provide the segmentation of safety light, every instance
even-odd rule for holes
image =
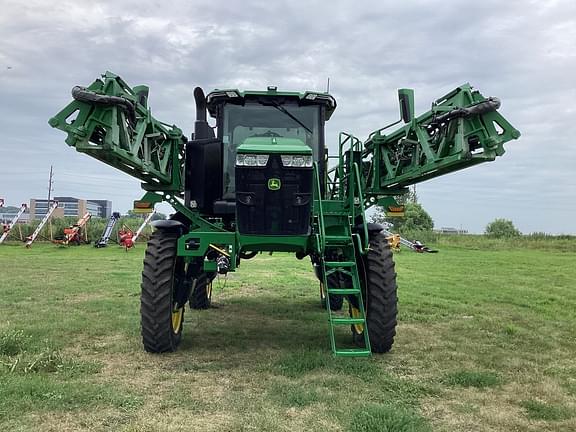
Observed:
[[[269,159],[269,155],[261,154],[237,154],[236,159],[236,165],[238,166],[259,167],[263,167],[267,165]]]
[[[282,165],[285,167],[294,167],[298,168],[305,167],[312,167],[313,159],[311,155],[281,155]]]

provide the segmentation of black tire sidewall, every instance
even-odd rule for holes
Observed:
[[[397,288],[395,267],[391,250],[385,236],[380,233],[370,235],[370,248],[367,255],[357,257],[358,267],[369,337],[372,351],[376,353],[388,352],[392,347],[396,333],[397,317]],[[357,332],[355,326],[351,326],[354,340],[359,344],[364,344],[364,335]],[[358,307],[358,303],[352,295],[349,301],[354,307]]]
[[[157,231],[152,234],[147,247],[142,275],[141,308],[141,331],[144,347],[146,351],[155,353],[175,351],[181,341],[184,318],[184,311],[182,311],[182,318],[178,329],[173,329],[172,316],[175,295],[176,271],[184,271],[184,264],[182,259],[177,257],[177,245],[178,233]]]

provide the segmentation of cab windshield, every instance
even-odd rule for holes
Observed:
[[[250,137],[278,137],[299,139],[311,148],[313,152],[314,160],[318,161],[320,149],[320,106],[316,105],[302,106],[292,103],[278,104],[274,102],[265,105],[257,102],[248,102],[244,106],[229,104],[224,105],[222,136],[224,147],[224,199],[234,198],[235,188],[234,176],[237,147]]]

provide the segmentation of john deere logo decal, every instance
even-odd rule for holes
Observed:
[[[268,180],[268,188],[273,191],[275,190],[279,190],[281,187],[281,180],[277,178],[272,178]]]

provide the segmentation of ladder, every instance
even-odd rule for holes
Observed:
[[[98,248],[106,247],[111,236],[115,225],[120,217],[120,213],[114,212],[108,221],[104,231],[101,236],[99,240],[93,245]]]
[[[4,225],[3,232],[1,236],[0,237],[0,244],[4,242],[4,241],[8,236],[10,232],[13,227],[17,222],[22,215],[26,210],[27,209],[27,205],[26,204],[22,204],[20,209],[17,214],[8,224]],[[4,201],[2,200],[1,202],[3,206]]]
[[[335,356],[371,356],[371,351],[366,322],[366,318],[360,283],[356,263],[353,261],[330,261],[322,260],[323,280],[325,288],[327,309],[329,317],[329,332],[332,351]],[[335,334],[336,328],[341,325],[360,326],[363,328],[364,348],[339,348],[336,343],[336,338]],[[335,314],[329,306],[329,299],[330,295],[347,295],[350,303],[350,297],[355,297],[355,302],[359,307],[357,316],[351,317],[342,317]],[[348,287],[334,287],[328,284],[328,275],[339,272],[347,276],[345,280],[352,285]],[[330,238],[327,238],[327,246],[330,247]]]
[[[362,142],[350,135],[341,132],[339,139],[338,165],[331,170],[332,176],[328,176],[326,195],[330,199],[322,199],[318,169],[315,164],[315,214],[317,218],[317,243],[321,258],[322,280],[326,295],[326,308],[328,312],[329,330],[332,351],[335,356],[350,357],[366,357],[371,355],[371,350],[361,285],[356,259],[358,253],[366,253],[368,246],[368,233],[366,223],[362,224],[363,237],[353,232],[352,226],[358,218],[365,221],[362,187],[358,166],[355,159]],[[336,328],[343,325],[350,326],[363,336],[364,346],[355,348],[342,348],[336,345]],[[350,307],[350,317],[335,314],[330,307],[330,295],[341,295],[346,297]],[[329,278],[333,273],[344,277]],[[329,282],[338,281],[338,286],[332,286]]]
[[[44,217],[33,233],[32,235],[28,236],[25,245],[29,249],[35,240],[41,231],[44,226],[48,221],[57,207],[58,207],[58,201],[53,201]]]
[[[137,239],[140,235],[145,227],[150,221],[156,212],[155,210],[149,214],[133,236],[132,241],[135,243]]]
[[[352,234],[349,215],[342,211],[345,207],[345,202],[341,200],[317,200],[316,204],[318,208],[317,214],[322,248],[321,269],[323,286],[325,287],[326,300],[326,309],[328,313],[329,333],[332,351],[335,356],[371,356],[371,351],[366,322],[366,317],[360,279],[356,262],[356,247],[360,245],[359,237],[355,243],[356,234]],[[356,326],[361,329],[364,341],[364,347],[354,348],[339,348],[336,341],[336,329],[341,325]],[[356,314],[349,317],[342,316],[332,311],[330,307],[330,298],[334,295],[341,295],[346,297],[351,306],[357,305]],[[329,278],[335,274],[339,274],[344,277]],[[338,285],[334,286],[335,281],[338,281]]]

